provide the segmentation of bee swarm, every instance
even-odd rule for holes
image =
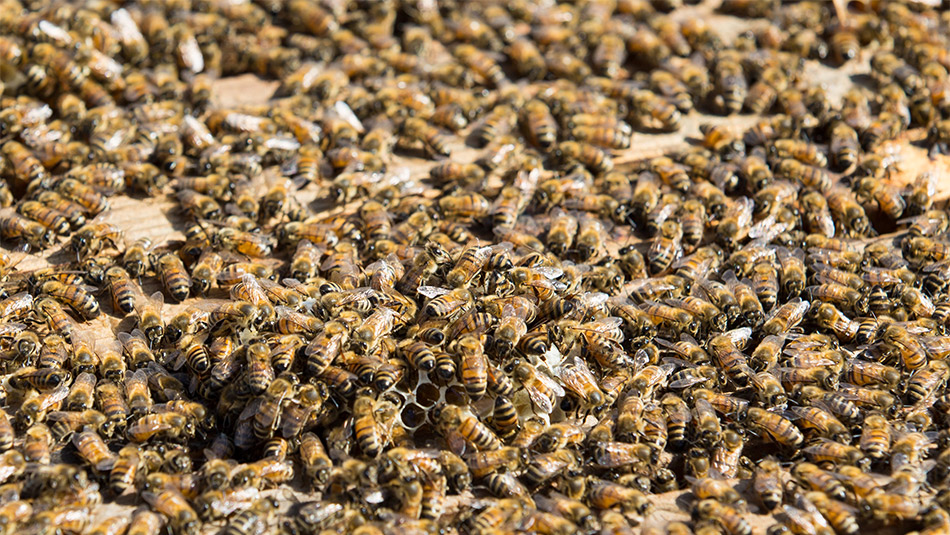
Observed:
[[[712,8],[675,0],[487,1],[142,0],[129,2],[0,0],[0,372],[0,534],[194,535],[224,528],[225,535],[352,533],[750,533],[856,534],[862,529],[950,532],[950,286],[950,215],[935,198],[950,145],[950,15],[946,2],[794,2],[725,0]],[[175,204],[181,239],[131,237],[110,209],[126,197]],[[278,84],[267,104],[221,105],[217,82],[248,73]],[[650,135],[683,133],[699,115],[721,117],[702,123],[694,143],[648,158],[630,156]],[[911,140],[928,151],[933,170],[901,181],[901,147]],[[812,79],[817,64],[867,75],[837,95]],[[655,495],[688,490],[677,521],[655,514]],[[104,517],[98,511],[114,504],[134,504],[134,513]],[[20,262],[30,253],[49,259],[51,266],[28,270]],[[718,34],[716,20],[743,25],[738,37]],[[91,326],[106,316],[114,334],[103,340]],[[413,159],[427,161],[425,178],[403,165]],[[721,120],[742,115],[746,129]]]

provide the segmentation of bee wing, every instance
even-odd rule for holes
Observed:
[[[582,300],[585,305],[590,308],[594,308],[602,306],[606,302],[609,297],[606,293],[602,292],[588,292],[582,295]]]
[[[623,355],[623,360],[627,362],[628,365],[632,367],[634,371],[638,371],[650,363],[650,354],[644,349],[642,348],[637,350],[632,359],[629,358]]]
[[[925,190],[928,196],[932,196],[935,194],[938,181],[938,174],[934,171],[927,171],[920,174],[915,180],[914,184],[918,186],[922,186]]]
[[[773,318],[787,306],[792,306],[791,312],[788,317],[795,318],[799,318],[804,315],[807,310],[809,309],[810,305],[809,301],[803,300],[799,297],[794,298],[784,305],[775,307],[766,319],[766,322]]]
[[[264,146],[269,149],[274,149],[284,151],[295,151],[301,147],[301,145],[299,141],[293,137],[288,135],[275,135],[268,138],[264,141]]]
[[[526,384],[525,389],[535,406],[544,413],[548,414],[552,413],[555,407],[556,400],[550,399],[543,390],[537,388],[530,384]],[[537,378],[540,382],[544,383],[547,388],[554,392],[556,399],[564,396],[565,392],[561,386],[548,376],[538,371]]]
[[[79,414],[75,411],[66,411],[60,410],[58,411],[52,411],[47,414],[46,419],[51,422],[68,421]]]
[[[766,235],[770,234],[771,229],[776,225],[776,218],[775,214],[769,214],[769,215],[753,225],[748,232],[748,236],[753,239],[765,237]]]
[[[467,442],[463,436],[456,430],[450,430],[446,432],[445,439],[450,450],[457,455],[461,456],[465,454],[467,447]]]
[[[810,352],[810,350],[820,351],[826,347],[825,343],[818,341],[801,341],[797,340],[798,336],[795,334],[788,334],[786,335],[776,335],[779,336],[783,336],[792,340],[785,348],[783,353],[792,355],[804,352]]]
[[[20,323],[5,323],[0,326],[0,336],[10,336],[18,333],[23,331],[27,329],[27,325]]]
[[[942,219],[938,217],[933,217],[926,214],[915,216],[898,219],[895,224],[909,224],[920,223],[925,222],[934,225],[942,223]]]
[[[687,263],[693,259],[693,255],[688,255],[682,257],[678,259],[673,263],[671,267],[675,270],[683,266]],[[698,263],[696,271],[699,273],[703,273],[707,272],[710,265],[712,265],[712,259],[705,259]],[[652,280],[650,279],[644,279],[647,280]]]
[[[377,299],[381,297],[380,293],[373,289],[363,287],[365,288],[358,288],[346,291],[344,297],[342,297],[338,303],[338,305],[343,305],[367,299]],[[431,286],[426,288],[432,288]]]
[[[731,288],[735,285],[739,283],[738,278],[735,273],[732,269],[731,269],[722,273],[721,277],[723,281]]]
[[[588,330],[599,332],[607,332],[621,327],[623,324],[622,318],[611,316],[583,324],[582,327]]]
[[[663,282],[659,283],[654,280],[656,279],[646,278],[638,279],[631,281],[626,284],[626,289],[632,292],[636,292],[648,286],[650,290],[657,292],[677,289],[673,284]]]
[[[340,119],[346,122],[358,132],[363,133],[365,129],[362,123],[347,103],[343,101],[336,101],[333,105],[327,112],[327,116]]]
[[[431,299],[447,294],[451,292],[451,290],[444,288],[432,286],[420,286],[417,290],[417,292]]]
[[[722,335],[730,339],[732,343],[738,346],[742,345],[750,339],[752,333],[752,329],[748,327],[743,327],[728,331]]]
[[[280,305],[274,307],[275,311],[279,318],[285,318],[298,323],[304,318],[300,318],[301,314],[292,308]]]
[[[125,384],[126,388],[136,385],[147,386],[147,382],[148,378],[146,373],[144,369],[138,369],[133,372],[129,371],[125,379]]]
[[[61,401],[66,398],[70,391],[70,388],[66,384],[62,384],[54,390],[48,394],[47,403],[47,407],[51,406]],[[95,381],[95,377],[93,375],[93,381]]]
[[[34,297],[29,293],[21,292],[9,298],[9,308],[14,308],[18,309],[31,307],[34,301]]]
[[[520,171],[516,176],[513,185],[524,194],[530,198],[535,190],[537,186],[540,176],[540,168],[536,167],[532,167],[532,168]]]
[[[813,518],[820,515],[809,514],[801,509],[784,503],[782,506],[784,513],[789,519],[797,525],[804,526],[813,526],[817,521]]]
[[[563,275],[563,271],[561,268],[545,266],[541,266],[533,269],[537,272],[542,275],[548,279],[554,279],[558,278]]]
[[[148,296],[137,292],[136,298],[134,304],[136,312],[140,314],[149,306],[156,308],[159,312],[163,308],[164,302],[164,296],[161,291],[157,291]]]
[[[932,331],[928,328],[920,325],[916,325],[910,324],[912,325],[903,325],[904,328],[908,333],[918,335]],[[922,337],[918,337],[919,340]]]
[[[122,345],[116,338],[101,338],[96,341],[96,352],[100,354],[111,352],[122,353]]]
[[[392,309],[384,306],[378,308],[374,314],[379,314],[383,316],[388,316],[387,320],[389,319],[393,319],[399,316],[398,312]]]
[[[817,425],[818,421],[814,415],[804,407],[792,406],[782,412],[782,416],[791,421],[804,420]]]
[[[895,275],[892,274],[892,270],[885,268],[874,266],[864,266],[863,271],[861,274],[862,279],[873,283],[877,280],[883,280],[883,282],[892,283],[896,283],[901,281],[901,279]]]
[[[654,218],[655,223],[659,225],[666,221],[669,217],[673,215],[678,208],[678,204],[672,203],[661,206],[656,212]]]
[[[737,222],[740,228],[744,227],[748,227],[752,220],[752,216],[754,207],[754,202],[746,196],[735,200],[732,209],[733,212],[737,218]]]
[[[83,372],[77,376],[73,383],[73,388],[87,387],[88,388],[94,388],[97,382],[97,378],[94,374],[87,372]],[[69,389],[68,387],[67,392],[68,394]]]
[[[688,388],[692,386],[709,380],[708,378],[696,375],[673,381],[668,384],[668,388],[673,389],[681,389]]]
[[[716,412],[714,408],[711,403],[707,400],[702,398],[698,398],[694,400],[694,406],[696,410],[705,412],[710,413],[714,413]]]
[[[284,278],[281,282],[287,287],[291,289],[295,290],[305,295],[308,295],[307,286],[302,282],[296,279],[290,278]]]
[[[128,434],[133,435],[143,433],[154,433],[168,430],[172,428],[170,424],[158,423],[146,417],[142,417],[133,425],[128,430]]]
[[[696,338],[691,335],[687,333],[681,333],[679,337],[681,341],[689,343],[697,346],[702,347],[702,345]]]
[[[697,366],[695,364],[686,360],[676,357],[668,356],[663,358],[661,362],[665,364],[669,364],[683,368],[694,368]],[[665,340],[659,339],[654,340],[661,345],[670,344],[666,347],[672,347],[671,343]]]
[[[945,275],[941,278],[946,278],[947,271],[950,271],[950,261],[944,261],[936,262],[931,264],[927,264],[921,267],[921,271],[928,273],[939,272],[943,275]]]

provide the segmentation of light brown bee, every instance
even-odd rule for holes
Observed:
[[[792,468],[791,474],[804,485],[816,490],[823,492],[833,499],[841,500],[845,498],[846,492],[845,486],[831,474],[823,470],[813,463],[802,462]]]
[[[728,505],[722,504],[718,501],[713,499],[705,499],[697,503],[693,512],[694,517],[701,520],[709,520],[717,524],[730,533],[741,535],[751,535],[752,529],[747,520],[735,509]]]
[[[788,447],[796,448],[802,445],[804,441],[804,437],[799,429],[790,421],[780,415],[755,407],[749,407],[747,414],[747,423],[767,436],[770,440]]]
[[[143,497],[148,501],[157,512],[165,516],[169,522],[177,531],[189,535],[195,535],[200,527],[200,521],[196,513],[179,491],[172,489],[165,489],[157,493],[149,492],[143,493]]]
[[[532,40],[525,38],[521,38],[513,40],[505,49],[505,54],[514,65],[519,75],[530,80],[539,80],[543,78],[547,69],[545,61],[536,45]]]
[[[55,239],[55,233],[51,230],[42,224],[17,214],[12,214],[0,217],[0,235],[7,239],[23,240],[30,245],[41,249],[45,248],[53,243]]]
[[[58,234],[66,234],[70,228],[70,222],[65,214],[53,208],[46,206],[38,201],[28,201],[20,203],[17,207],[18,213],[39,223]]]
[[[505,76],[501,68],[495,60],[485,52],[471,45],[463,44],[455,48],[454,54],[462,63],[466,65],[479,77],[489,84],[496,87],[500,85],[505,80]]]
[[[75,435],[73,439],[73,443],[83,460],[90,464],[98,473],[106,472],[112,469],[116,461],[116,457],[109,449],[101,437],[94,431],[84,431]]]
[[[457,184],[463,187],[470,187],[475,185],[482,184],[485,178],[485,171],[475,163],[465,164],[451,161],[443,163],[437,165],[430,170],[430,176],[436,183],[443,184]]]
[[[135,310],[138,316],[138,328],[147,342],[148,347],[157,346],[162,339],[165,333],[165,323],[162,317],[161,312],[164,302],[164,298],[162,292],[156,292],[149,296],[145,296],[139,293],[135,305]]]
[[[65,304],[82,315],[85,319],[91,319],[97,317],[100,310],[98,302],[92,294],[80,286],[68,286],[54,280],[43,282],[39,289],[40,292],[56,299]]]
[[[547,105],[542,101],[535,99],[526,103],[520,112],[519,121],[528,138],[531,143],[545,151],[551,150],[557,141],[558,133],[558,126]]]
[[[449,156],[451,153],[448,137],[440,129],[425,122],[418,118],[409,118],[404,120],[399,131],[401,136],[407,139],[421,143],[426,153],[432,155]]]
[[[450,405],[442,406],[437,417],[440,427],[453,445],[454,449],[464,449],[464,444],[469,444],[479,450],[493,450],[501,447],[501,442],[493,432],[476,418],[464,409]]]
[[[598,509],[606,509],[617,507],[624,511],[645,514],[651,510],[652,506],[647,497],[639,490],[610,482],[591,476],[587,482],[587,500],[590,505]]]

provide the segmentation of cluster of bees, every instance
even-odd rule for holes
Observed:
[[[886,524],[930,534],[950,532],[950,437],[947,426],[950,337],[950,214],[932,205],[938,175],[928,172],[903,185],[892,180],[902,163],[892,147],[915,133],[935,158],[950,148],[950,17],[923,2],[868,2],[840,12],[827,3],[725,0],[718,12],[754,20],[736,39],[725,39],[678,0],[547,2],[207,0],[40,2],[1,0],[0,5],[0,233],[7,247],[1,258],[0,355],[4,371],[0,420],[0,532],[120,535],[195,534],[222,527],[227,535],[420,532],[632,533],[653,512],[651,494],[687,489],[688,522],[645,523],[656,532],[749,535],[748,512],[774,515],[770,534],[849,534]],[[182,240],[131,239],[108,217],[117,194],[177,200]],[[677,130],[694,113],[760,116],[745,132],[708,123],[694,146],[629,164],[620,158],[638,136]],[[213,80],[245,72],[280,81],[268,105],[225,109],[214,104]],[[807,66],[819,61],[834,66],[870,59],[869,87],[853,86],[838,100],[808,81]],[[34,253],[55,249],[51,268],[20,270],[21,244]],[[93,520],[103,501],[134,501],[133,514]],[[398,165],[404,155],[436,160],[423,178]],[[86,322],[108,314],[116,335],[103,340]],[[307,494],[286,513],[279,490],[290,487]],[[463,143],[480,149],[471,163],[453,158]]]

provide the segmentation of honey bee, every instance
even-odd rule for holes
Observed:
[[[541,100],[533,99],[525,104],[520,113],[519,120],[530,142],[544,151],[549,151],[554,148],[558,135],[558,125],[547,105]]]
[[[174,489],[166,489],[156,493],[144,491],[143,496],[150,505],[159,513],[165,516],[176,531],[189,535],[193,535],[197,533],[200,527],[200,521],[197,514],[180,492]]]
[[[619,506],[622,511],[644,515],[652,509],[652,505],[644,494],[639,490],[603,480],[592,476],[587,479],[587,494],[586,498],[591,507],[599,509],[607,509]]]
[[[165,334],[165,324],[162,318],[161,312],[164,302],[164,298],[162,292],[156,292],[149,296],[145,296],[139,293],[134,306],[138,317],[138,328],[144,334],[144,338],[148,341],[148,347],[157,347]]]
[[[691,489],[694,495],[701,500],[708,499],[714,499],[726,504],[741,508],[744,504],[744,501],[739,493],[728,483],[722,480],[707,477],[693,481]]]
[[[26,461],[35,463],[48,465],[51,461],[51,453],[50,449],[53,440],[49,428],[43,424],[35,424],[26,431],[23,447],[23,456]]]
[[[505,366],[506,373],[512,373],[515,380],[517,380],[527,392],[533,404],[541,411],[549,414],[554,410],[557,400],[565,395],[563,388],[549,376],[528,363],[517,359]]]
[[[747,412],[746,420],[749,425],[760,432],[770,440],[787,447],[796,448],[801,446],[804,441],[804,437],[799,429],[795,427],[792,422],[780,415],[755,407],[750,407]]]
[[[178,301],[182,301],[188,297],[192,283],[191,278],[183,263],[179,257],[172,253],[165,253],[151,259],[152,264],[158,272],[161,278],[163,286],[170,296]]]
[[[115,456],[108,448],[102,438],[94,431],[84,431],[75,435],[73,439],[73,443],[80,456],[94,469],[98,472],[103,473],[112,470],[117,460]]]
[[[480,218],[489,215],[491,208],[490,202],[481,195],[477,193],[458,193],[456,194],[443,197],[439,200],[438,204],[443,216],[449,219],[469,219]]]
[[[135,446],[126,446],[118,453],[116,461],[110,473],[110,485],[114,491],[120,494],[128,490],[134,486],[140,476],[139,470],[143,468],[143,462]]]
[[[46,169],[29,148],[16,141],[11,141],[3,146],[2,152],[9,163],[13,176],[19,181],[25,185],[29,185],[29,189],[33,189],[44,186],[48,187],[49,175]]]
[[[0,233],[4,238],[17,240],[22,239],[32,246],[43,249],[55,242],[55,233],[51,230],[42,224],[17,214],[12,214],[0,217]]]
[[[814,309],[810,312],[813,317],[815,322],[820,326],[831,331],[842,341],[848,341],[854,338],[857,332],[859,325],[848,317],[831,303],[816,304]]]
[[[421,143],[426,153],[430,155],[448,156],[452,153],[448,145],[448,137],[442,133],[440,129],[427,123],[419,118],[412,117],[404,120],[399,130],[401,136],[409,140],[416,141]]]
[[[463,44],[456,47],[454,51],[455,57],[464,64],[471,69],[473,73],[490,85],[496,87],[500,86],[505,79],[505,76],[501,68],[495,60],[485,52],[469,44]]]
[[[919,340],[912,334],[905,329],[897,325],[892,324],[885,327],[881,335],[881,339],[886,346],[896,353],[906,369],[915,370],[922,368],[926,365],[926,354],[925,349]]]
[[[762,328],[765,333],[777,335],[786,333],[792,328],[803,320],[810,306],[808,302],[804,301],[799,298],[795,298],[787,303],[778,306],[766,320]]]
[[[833,499],[840,500],[844,499],[846,495],[846,490],[844,485],[831,474],[811,463],[803,462],[795,466],[791,471],[792,475],[802,483],[815,490],[821,491]]]
[[[65,214],[53,208],[51,208],[37,201],[28,201],[20,203],[17,207],[17,212],[25,217],[37,222],[56,233],[61,235],[67,233],[70,228],[70,223]]]
[[[98,316],[100,310],[98,302],[94,296],[82,286],[68,286],[55,280],[49,280],[42,283],[39,289],[40,293],[50,296],[67,305],[82,315],[85,319],[92,319]]]
[[[84,210],[80,205],[62,196],[54,190],[44,190],[37,195],[36,199],[52,211],[60,214],[67,218],[71,229],[77,229],[85,225],[86,221]]]
[[[445,405],[438,409],[436,417],[439,427],[446,436],[453,450],[460,451],[464,450],[466,443],[481,451],[499,449],[502,445],[497,436],[486,426],[475,417],[462,408],[451,405]]]
[[[723,504],[714,499],[705,499],[697,503],[693,511],[693,517],[698,520],[706,520],[714,522],[730,533],[734,533],[738,535],[751,535],[752,529],[747,520],[734,508],[728,505]]]
[[[927,398],[934,396],[937,389],[947,381],[950,370],[942,361],[930,361],[924,367],[917,370],[913,377],[910,378],[906,387],[906,395],[909,402],[916,404]]]
[[[682,118],[680,107],[669,98],[657,94],[650,90],[635,90],[631,96],[631,111],[636,113],[638,126],[644,129],[662,132],[671,132],[679,130]],[[606,147],[614,149],[629,148],[629,136],[625,137],[615,137],[615,142]]]
[[[829,150],[836,170],[843,172],[849,172],[854,169],[857,165],[861,147],[859,142],[858,135],[853,128],[843,121],[835,124],[830,133],[830,146]]]

